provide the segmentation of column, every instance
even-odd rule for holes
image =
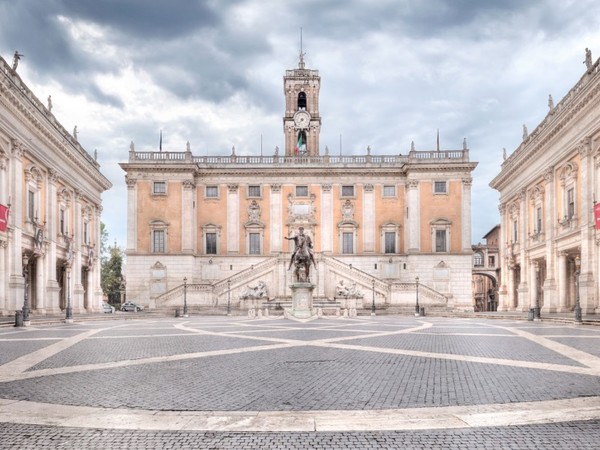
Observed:
[[[278,253],[282,251],[282,225],[283,221],[282,212],[282,207],[281,184],[270,184],[270,191],[270,245],[271,253]]]
[[[127,192],[127,251],[133,253],[137,252],[137,180],[126,176]]]
[[[536,306],[538,283],[539,265],[537,261],[531,261],[530,264],[530,268],[529,272],[530,276],[529,286],[530,284],[529,299],[530,299],[529,304],[529,308],[535,308]]]
[[[182,187],[182,210],[181,251],[183,253],[194,253],[195,217],[194,199],[195,195],[195,182],[193,179],[183,180]]]
[[[506,243],[507,242],[506,235],[508,230],[507,225],[507,211],[506,204],[501,203],[499,207],[501,226],[500,230],[499,253],[501,272],[501,283],[498,293],[499,297],[498,302],[498,311],[509,311],[509,305],[508,284],[510,271],[508,261],[509,256],[507,251],[508,249]]]
[[[375,237],[376,229],[375,231],[376,215],[375,201],[374,186],[371,184],[364,185],[363,204],[362,218],[363,226],[363,253],[375,253]]]
[[[465,253],[472,253],[471,240],[472,242],[471,225],[471,197],[472,177],[462,179],[462,190],[461,213],[461,233],[462,251]]]
[[[419,182],[416,180],[408,180],[408,216],[409,232],[408,230],[409,238],[409,243],[407,253],[416,253],[420,252],[420,219],[419,196]]]
[[[548,312],[556,312],[558,308],[558,301],[556,277],[556,258],[554,248],[554,238],[555,230],[554,223],[556,215],[555,210],[556,196],[554,182],[554,166],[547,168],[544,174],[545,183],[544,200],[544,231],[545,239],[546,279],[544,283],[544,310]]]
[[[60,313],[59,302],[59,286],[56,277],[57,242],[58,228],[58,223],[57,212],[58,206],[57,189],[58,173],[52,167],[48,172],[47,207],[47,217],[46,238],[48,242],[46,257],[46,276],[47,280],[45,290],[45,308],[47,313]]]
[[[321,187],[321,240],[320,247],[322,252],[327,253],[333,253],[333,232],[334,228],[333,217],[333,209],[332,184],[323,184]]]
[[[19,309],[23,306],[24,292],[23,264],[22,251],[23,184],[23,165],[22,160],[24,153],[24,147],[22,143],[14,139],[11,141],[12,147],[12,157],[9,161],[9,186],[12,187],[11,200],[11,209],[9,217],[9,225],[12,229],[12,239],[9,239],[8,249],[9,253],[8,257],[10,278],[9,283],[9,292],[14,293],[14,302],[13,307]]]
[[[8,253],[8,229],[0,237],[0,316],[4,313],[10,314],[7,296],[8,292],[7,288],[8,284],[7,261]],[[0,147],[0,204],[7,206],[9,202],[9,198],[10,192],[8,188],[8,174],[7,172],[9,159],[8,158],[8,149],[4,149]]]
[[[83,312],[84,304],[83,305],[84,295],[81,275],[81,271],[83,266],[82,261],[82,254],[81,247],[83,242],[82,209],[82,193],[78,190],[74,190],[74,197],[73,226],[74,237],[73,240],[73,264],[71,273],[73,313],[79,313]]]
[[[566,252],[560,252],[558,258],[558,295],[559,305],[558,312],[568,312],[567,301],[567,256]]]
[[[44,268],[46,258],[42,255],[39,255],[32,264],[36,264],[36,269],[35,274],[36,278],[35,291],[35,311],[41,314],[46,314],[45,302],[44,287],[45,283]]]
[[[580,303],[583,314],[593,313],[596,306],[593,269],[594,265],[593,251],[595,246],[594,239],[594,223],[592,197],[593,189],[593,178],[592,174],[593,164],[591,160],[592,149],[591,138],[587,137],[581,141],[578,150],[580,155],[581,173],[581,181],[577,187],[581,197],[581,207],[578,213],[581,233],[581,272],[579,280],[580,298]]]
[[[6,266],[7,254],[8,241],[4,238],[0,238],[0,316],[4,313],[10,314],[13,311],[9,311],[9,307],[7,295],[7,287],[8,283]]]
[[[227,253],[239,253],[239,226],[240,228],[239,219],[239,186],[236,184],[228,184],[227,209]]]
[[[528,282],[529,268],[527,261],[527,250],[528,246],[527,237],[528,210],[527,205],[527,193],[525,189],[523,189],[518,193],[519,203],[519,219],[518,224],[519,228],[518,232],[519,234],[518,238],[520,250],[519,258],[520,264],[520,283],[518,287],[518,310],[525,311],[529,308],[529,300],[528,296],[529,292]]]
[[[89,289],[92,289],[93,294],[92,309],[100,311],[100,308],[102,304],[103,296],[101,285],[101,266],[100,262],[101,234],[101,220],[102,206],[96,203],[94,212],[95,220],[94,222],[95,228],[94,254],[92,260],[91,275],[92,273],[92,280],[88,280]]]

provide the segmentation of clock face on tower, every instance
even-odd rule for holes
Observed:
[[[309,113],[308,112],[304,110],[300,110],[295,113],[294,118],[294,123],[296,127],[300,129],[304,129],[308,128],[310,121],[311,117]]]

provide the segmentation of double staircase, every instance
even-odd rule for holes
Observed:
[[[156,311],[175,315],[177,310],[181,310],[185,300],[189,314],[226,314],[228,310],[233,315],[246,315],[249,309],[268,309],[270,315],[283,314],[284,309],[292,307],[292,299],[289,286],[292,282],[291,271],[287,271],[289,258],[285,255],[271,257],[221,280],[178,285],[155,299]],[[336,286],[340,279],[349,284],[354,284],[362,296],[353,301],[359,314],[369,314],[374,300],[377,314],[414,314],[415,310],[414,303],[416,291],[416,284],[397,280],[383,280],[330,256],[321,254],[317,258],[318,269],[310,273],[316,286],[313,298],[313,308],[320,308],[325,312],[335,314],[347,307],[347,298],[336,298]],[[437,315],[449,310],[447,297],[422,283],[419,286],[419,297],[422,304],[433,314]],[[241,299],[239,294],[260,281],[264,282],[268,290],[268,297]]]

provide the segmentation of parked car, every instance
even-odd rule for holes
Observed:
[[[130,302],[125,302],[121,307],[121,311],[132,311],[137,312],[142,310],[145,308],[141,305]]]
[[[115,308],[107,303],[105,302],[102,303],[103,312],[105,313],[109,313],[111,314],[115,312]]]

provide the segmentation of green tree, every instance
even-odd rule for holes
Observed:
[[[109,238],[108,232],[106,226],[103,222],[101,222],[100,227],[100,235],[101,233],[100,240],[100,255],[102,263],[107,259],[108,243],[108,236]]]
[[[113,247],[107,247],[106,243],[108,239],[108,231],[102,222],[101,227],[101,287],[104,294],[108,299],[108,303],[116,304],[120,302],[120,291],[122,280],[123,251],[117,246],[116,241]]]

